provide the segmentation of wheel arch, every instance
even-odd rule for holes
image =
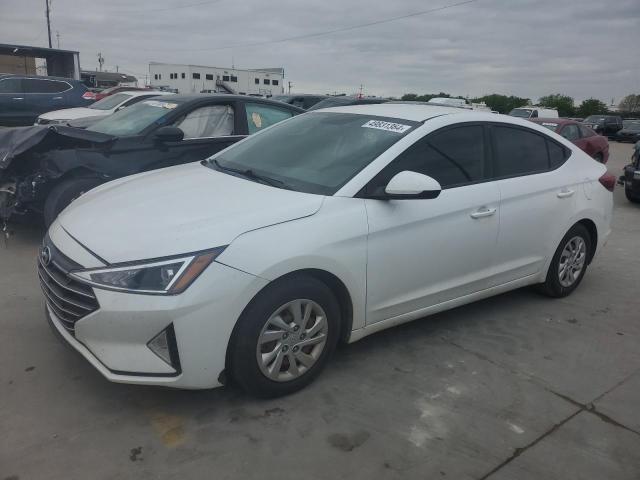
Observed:
[[[591,219],[587,218],[583,218],[574,224],[574,226],[579,224],[584,226],[587,230],[590,236],[591,243],[592,247],[590,251],[587,263],[590,264],[595,254],[597,248],[598,242],[598,233],[596,224]]]

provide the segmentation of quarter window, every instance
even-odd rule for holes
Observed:
[[[505,177],[525,175],[549,170],[549,158],[547,152],[546,141],[543,136],[523,129],[501,126],[492,126],[494,142],[494,154],[497,177]]]
[[[547,143],[548,145],[551,168],[554,169],[558,167],[563,164],[568,156],[568,152],[561,146],[553,141],[548,140]]]
[[[400,155],[374,178],[367,190],[369,194],[379,194],[393,177],[400,172],[408,170],[430,176],[438,181],[444,189],[481,181],[486,178],[485,144],[483,127],[479,125],[468,125],[470,126],[455,127],[431,134],[417,142]]]

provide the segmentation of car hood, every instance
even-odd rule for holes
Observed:
[[[112,113],[112,110],[101,110],[82,107],[78,107],[76,108],[62,109],[42,114],[38,117],[47,120],[69,120],[86,117],[95,116],[104,116]]]
[[[248,231],[312,215],[320,209],[324,196],[289,191],[254,182],[217,171],[195,163],[135,175],[107,183],[83,195],[72,203],[58,218],[61,226],[81,244],[108,263],[124,262],[183,254],[230,244],[239,235]]]

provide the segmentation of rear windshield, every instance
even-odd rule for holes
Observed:
[[[604,122],[605,118],[604,116],[599,116],[593,115],[588,117],[582,122],[586,123],[593,124],[600,124]]]
[[[512,110],[509,114],[511,116],[523,118],[527,118],[531,117],[532,109],[517,108]]]
[[[109,110],[114,108],[131,97],[132,96],[122,93],[118,93],[106,97],[96,102],[89,106],[90,109],[103,110]]]

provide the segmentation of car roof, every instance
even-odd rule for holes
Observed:
[[[316,112],[326,112],[349,113],[385,117],[401,119],[420,122],[438,116],[452,114],[469,113],[474,111],[461,108],[430,105],[424,104],[407,104],[382,103],[378,104],[369,104],[333,107],[313,111]]]
[[[118,94],[126,95],[132,97],[142,96],[147,95],[175,95],[170,92],[161,91],[157,90],[150,90],[144,89],[146,90],[136,90],[115,92],[114,95],[120,95]]]
[[[178,94],[172,95],[171,99],[180,102],[183,104],[187,103],[205,101],[213,99],[224,101],[240,101],[256,103],[262,103],[272,105],[281,108],[291,109],[300,112],[304,112],[305,110],[283,102],[257,97],[245,95],[233,94],[205,93],[200,93],[196,94]]]

